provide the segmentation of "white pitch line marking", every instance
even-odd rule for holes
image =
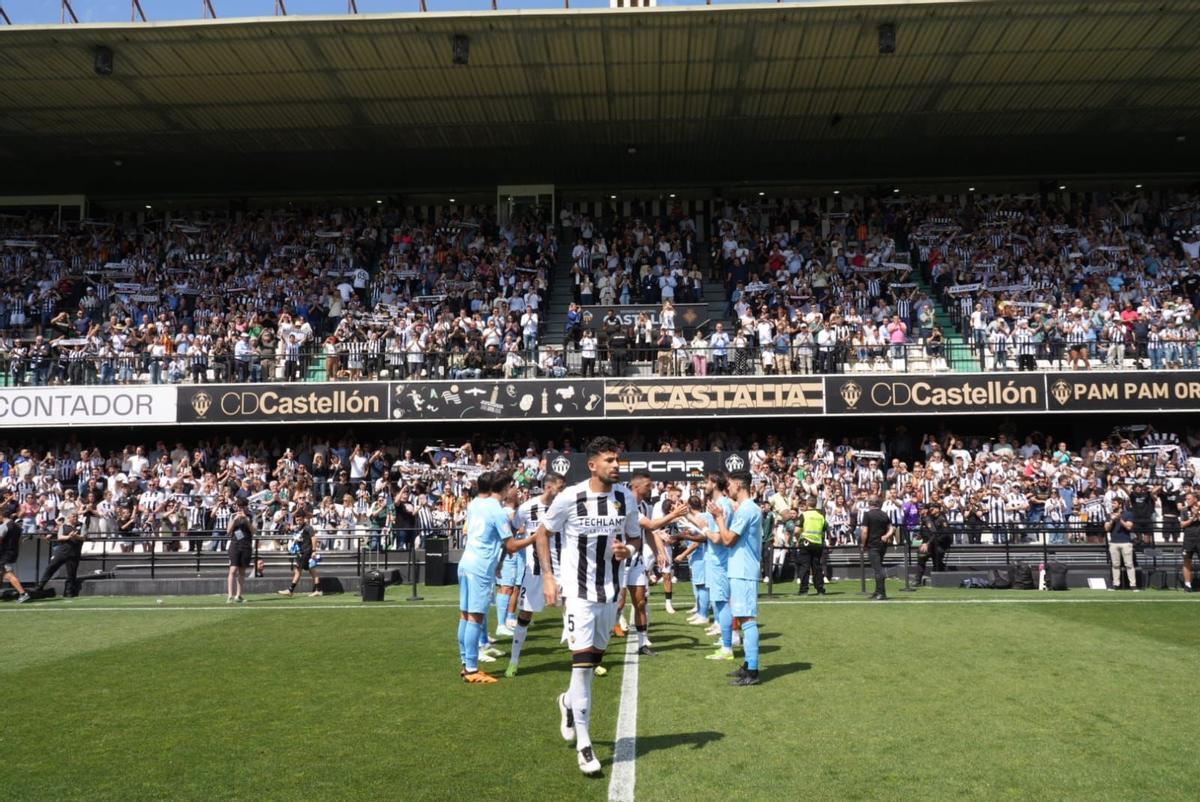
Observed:
[[[0,613],[23,614],[38,612],[120,612],[131,611],[135,612],[238,611],[270,612],[355,609],[360,610],[385,609],[404,609],[408,610],[429,609],[458,609],[458,604],[411,604],[367,603],[333,604],[280,604],[276,606],[250,602],[245,605],[180,605],[172,606],[168,604],[149,606],[71,606],[60,603],[43,605],[35,604],[0,608]]]
[[[76,606],[53,602],[43,604],[35,603],[26,605],[0,604],[0,614],[27,614],[41,612],[145,612],[230,611],[281,612],[323,610],[382,610],[386,609],[423,610],[458,609],[458,605],[451,603],[366,603],[296,604],[281,603],[277,605],[251,602],[245,605],[200,605]],[[816,601],[760,598],[760,604],[773,605],[802,605],[814,608],[822,608],[849,605],[870,605],[888,608],[919,605],[1050,604],[1200,604],[1200,597],[1160,598],[1142,596],[1138,597],[951,599],[898,599],[882,603],[864,599]]]
[[[1101,598],[1008,598],[986,599],[909,599],[878,602],[867,599],[854,599],[813,602],[814,601],[760,598],[759,604],[784,605],[806,605],[814,607],[849,605],[872,605],[886,607],[896,607],[914,605],[962,605],[985,604],[1144,604],[1167,603],[1192,604],[1200,603],[1200,599],[1180,598]]]
[[[622,679],[621,694],[616,730],[613,762],[608,794],[609,802],[633,802],[636,782],[636,742],[638,702],[639,661],[637,652],[639,638],[630,636],[627,641]]]

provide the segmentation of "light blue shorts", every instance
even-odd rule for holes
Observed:
[[[493,581],[487,577],[481,577],[469,574],[459,574],[460,598],[459,610],[465,612],[479,614],[485,614],[493,600]]]
[[[748,618],[757,616],[757,609],[758,581],[752,580],[729,578],[731,614],[736,618]]]
[[[726,573],[723,569],[709,565],[706,574],[706,585],[710,592],[710,600],[713,602],[728,602],[730,599],[730,581]]]
[[[691,563],[691,569],[692,583],[695,585],[706,585],[706,568],[703,559]]]
[[[521,576],[518,572],[520,560],[514,555],[509,555],[502,558],[500,575],[498,581],[498,585],[512,587],[520,584]]]

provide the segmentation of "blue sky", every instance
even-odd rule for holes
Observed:
[[[58,23],[60,18],[60,0],[0,0],[0,4],[15,24]],[[81,22],[128,22],[130,17],[130,0],[70,0]],[[201,18],[202,0],[142,0],[142,6],[151,21]],[[222,18],[272,15],[275,0],[212,0],[218,16]],[[285,0],[289,15],[310,14],[340,14],[345,12],[347,0]],[[419,10],[419,0],[358,0],[359,11],[363,13],[415,12]],[[430,11],[481,10],[490,8],[490,0],[427,0]],[[563,0],[499,0],[500,8],[560,8]],[[572,7],[606,7],[609,0],[571,0]],[[705,0],[658,0],[661,5],[688,4],[701,5]],[[721,4],[730,4],[734,0],[721,0]]]

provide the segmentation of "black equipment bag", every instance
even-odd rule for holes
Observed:
[[[1054,591],[1064,591],[1068,589],[1068,579],[1067,581],[1068,568],[1066,564],[1058,561],[1050,561],[1046,567],[1046,584],[1048,589]]]
[[[1036,581],[1035,581],[1032,567],[1026,563],[1018,563],[1011,567],[1012,571],[1012,589],[1025,590],[1031,590],[1036,588]]]

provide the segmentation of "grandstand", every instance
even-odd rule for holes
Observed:
[[[1200,50],[1200,1],[896,0],[437,11],[303,15],[199,20],[30,24],[2,0],[16,24],[0,27],[0,521],[21,547],[0,605],[18,645],[0,663],[14,721],[40,721],[53,678],[93,669],[144,681],[147,698],[117,700],[100,681],[65,726],[81,733],[78,762],[52,772],[23,740],[15,745],[13,787],[26,798],[216,798],[549,796],[683,799],[721,792],[765,800],[796,784],[794,747],[744,739],[815,724],[829,734],[829,755],[806,755],[805,792],[818,798],[1113,797],[1117,787],[1157,798],[1187,798],[1186,727],[1169,683],[1138,683],[1138,711],[1162,737],[1143,748],[1107,710],[1133,677],[1176,676],[1189,669],[1196,641],[1185,537],[1200,481]],[[648,470],[658,516],[672,492],[706,510],[708,471],[745,472],[766,519],[761,566],[766,692],[752,706],[726,704],[694,651],[704,638],[651,589],[653,658],[614,639],[592,729],[608,783],[580,786],[541,736],[568,653],[558,648],[558,611],[536,618],[521,675],[461,698],[449,641],[470,505],[485,474],[511,475],[522,500],[539,494],[548,472],[586,479],[585,444],[598,434],[620,442],[622,480]],[[326,598],[284,601],[301,519],[309,522]],[[829,525],[820,564],[831,599],[796,599],[808,582],[799,513],[814,507]],[[519,730],[541,757],[509,775],[510,750],[476,745],[481,717]],[[229,586],[231,523],[243,513],[253,528],[246,606]],[[858,529],[876,499],[899,539],[873,570]],[[133,782],[111,748],[113,720],[132,754],[173,746],[176,758]],[[1068,594],[964,589],[1027,574],[1067,573]],[[221,682],[242,676],[255,690],[229,733]],[[854,749],[871,781],[847,777],[843,744],[863,743],[862,721],[879,722],[879,740]],[[700,604],[680,541],[674,607]],[[276,753],[313,748],[312,763],[281,772]],[[72,565],[55,539],[78,524],[80,543]],[[864,607],[873,572],[895,603]],[[301,654],[315,682],[282,683]],[[1033,753],[1046,770],[1016,776],[1010,767]],[[1020,705],[1067,723],[1031,727]],[[61,613],[62,631],[37,626],[39,611]],[[53,655],[63,642],[79,653],[60,666]],[[292,715],[305,743],[273,718]],[[753,751],[756,777],[735,773]]]

